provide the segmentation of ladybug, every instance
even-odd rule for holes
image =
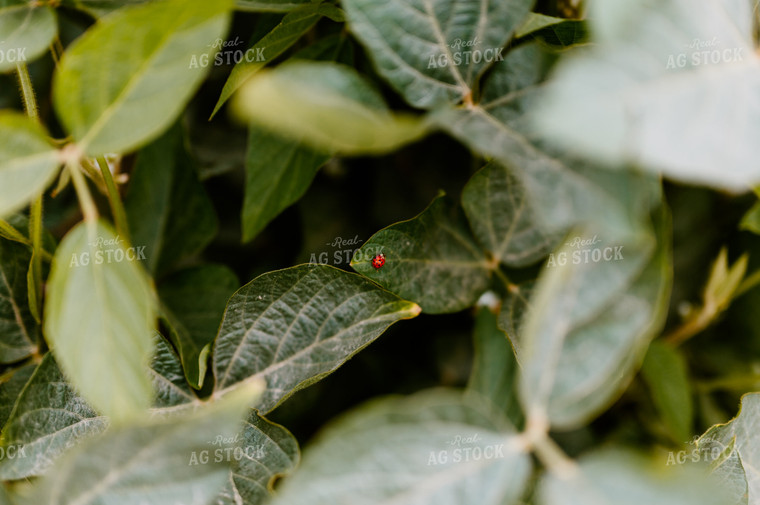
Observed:
[[[385,263],[385,255],[382,253],[378,253],[372,260],[372,266],[376,269],[378,269],[382,267]]]

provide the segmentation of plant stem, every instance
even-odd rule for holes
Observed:
[[[30,211],[29,235],[32,245],[32,256],[29,269],[29,276],[28,283],[30,284],[28,293],[30,308],[35,318],[39,324],[41,320],[42,294],[43,290],[42,257],[43,253],[42,240],[42,234],[43,226],[42,222],[43,210],[43,195],[41,195],[32,203]]]
[[[29,247],[33,247],[32,241],[19,232],[11,225],[6,221],[0,219],[0,236],[13,241],[21,243]],[[52,261],[52,256],[46,251],[42,250],[41,258],[47,261]]]
[[[567,479],[574,477],[578,472],[577,464],[566,455],[562,450],[551,438],[548,433],[549,429],[549,424],[545,414],[533,411],[528,417],[525,430],[522,435],[526,445],[534,451],[536,455],[542,462],[546,468],[560,478]]]
[[[97,220],[99,216],[98,211],[84,177],[78,164],[71,162],[67,164],[67,168],[71,174],[73,182],[80,204],[83,215],[86,222],[94,224]]]
[[[38,120],[38,112],[36,100],[33,87],[31,81],[26,64],[22,62],[16,65],[17,74],[26,113],[32,119]]]
[[[117,233],[122,237],[129,241],[129,229],[125,210],[118,190],[107,162],[102,155],[96,159],[99,166],[106,185],[109,202],[116,228]]]

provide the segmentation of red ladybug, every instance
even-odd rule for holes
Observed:
[[[382,253],[378,253],[372,260],[372,266],[376,269],[378,269],[382,267],[385,263],[385,255]]]

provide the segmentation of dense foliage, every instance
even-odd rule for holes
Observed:
[[[757,4],[749,0],[591,0],[587,2],[514,0],[0,0],[0,480],[0,504],[108,504],[437,505],[570,504],[755,505],[760,503],[760,360],[759,290],[760,174],[755,128],[760,122]]]

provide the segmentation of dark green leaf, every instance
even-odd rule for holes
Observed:
[[[217,230],[217,220],[212,203],[199,180],[194,164],[187,151],[181,128],[176,126],[140,152],[124,203],[129,222],[132,243],[142,248],[147,269],[158,277],[183,259],[199,252],[212,240]]]
[[[31,376],[38,366],[35,364],[29,364],[17,369],[13,371],[12,375],[4,382],[0,386],[0,426],[4,427],[9,418],[15,404],[20,394]]]
[[[27,271],[31,256],[27,247],[21,244],[0,238],[0,363],[11,363],[25,358],[35,353],[38,349],[37,345],[40,334],[40,329],[29,308],[28,298]]]
[[[188,382],[197,389],[201,389],[206,373],[208,360],[212,344],[220,325],[227,301],[240,284],[234,272],[222,265],[205,265],[179,271],[169,276],[160,284],[158,289],[163,308],[162,312],[171,330],[170,335],[179,352]]]
[[[421,308],[378,287],[361,276],[323,265],[303,265],[268,273],[258,277],[240,289],[229,301],[213,352],[213,361],[217,395],[256,378],[264,379],[267,384],[266,392],[254,407],[264,413],[269,412],[296,391],[320,380],[373,341],[397,320],[415,317]]]
[[[246,161],[246,184],[245,199],[242,210],[243,242],[251,241],[274,218],[286,208],[298,200],[307,190],[320,167],[328,160],[330,156],[313,150],[297,141],[281,137],[253,125],[249,129],[248,151]]]
[[[473,306],[489,285],[492,266],[471,235],[463,212],[447,197],[442,196],[433,201],[427,209],[413,219],[394,224],[378,232],[370,238],[354,256],[351,265],[355,270],[402,297],[418,303],[426,313],[454,312]],[[372,266],[373,257],[382,253],[385,257],[385,265],[377,269]]]

